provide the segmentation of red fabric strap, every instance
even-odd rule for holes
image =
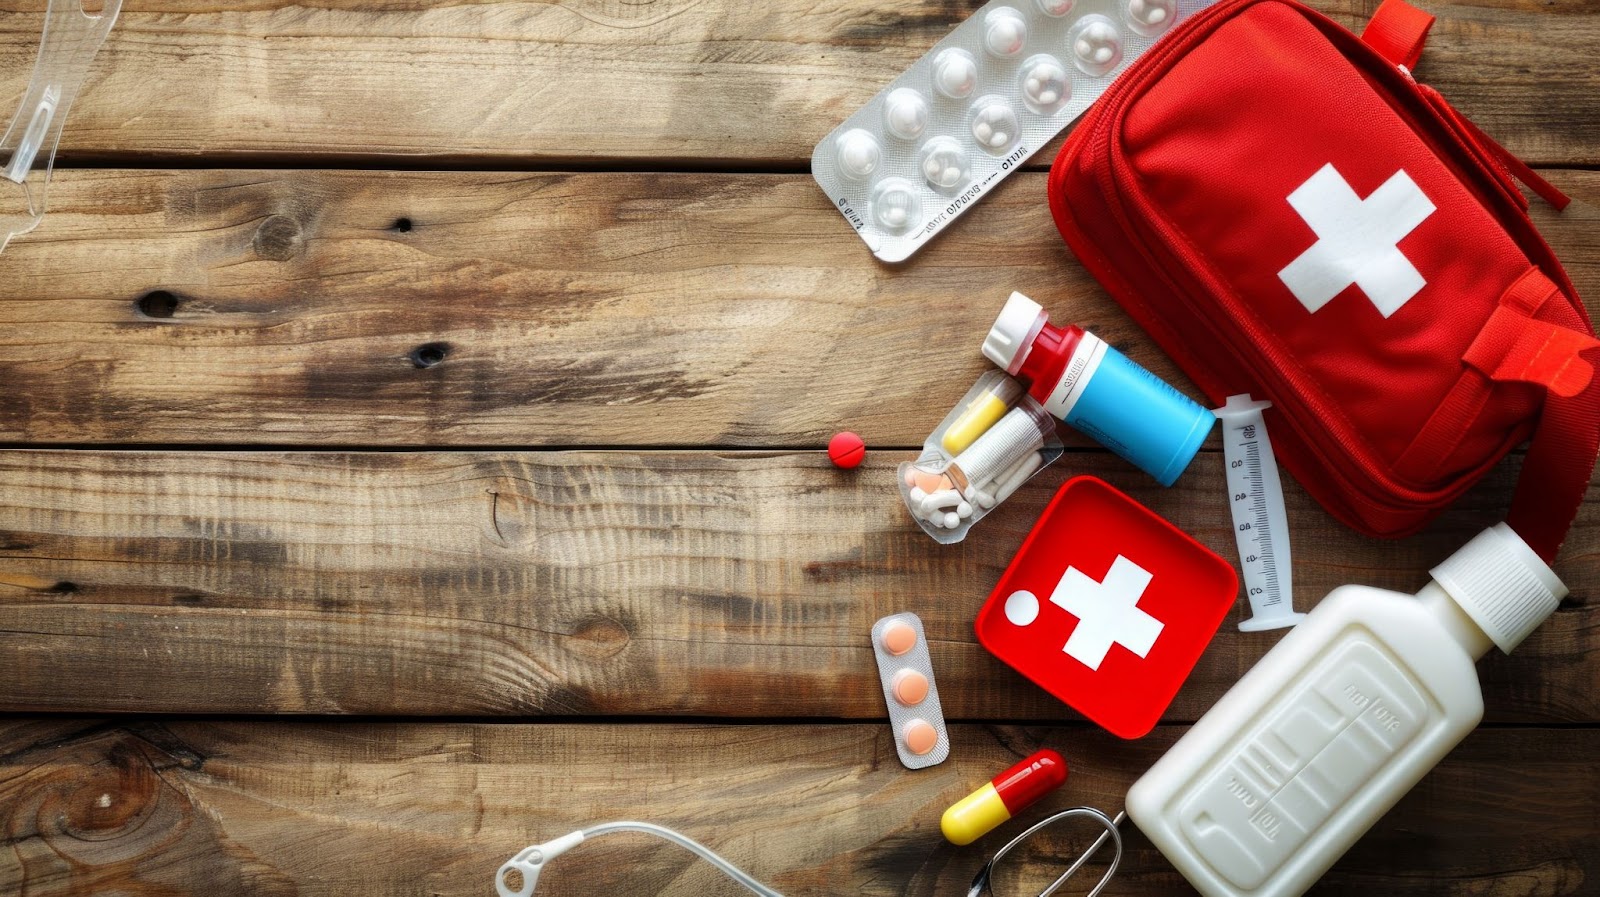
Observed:
[[[1582,504],[1600,453],[1600,378],[1593,376],[1594,351],[1600,346],[1579,313],[1565,301],[1545,302],[1559,293],[1559,287],[1535,269],[1511,288],[1496,316],[1504,312],[1519,316],[1549,311],[1536,319],[1524,319],[1526,326],[1487,373],[1495,379],[1532,381],[1549,388],[1518,483],[1506,522],[1547,562],[1553,562]]]
[[[1600,388],[1593,379],[1587,389],[1576,397],[1548,396],[1523,467],[1506,522],[1547,562],[1553,562],[1583,501],[1600,451]]]
[[[1435,21],[1435,17],[1401,0],[1385,0],[1375,12],[1361,36],[1362,40],[1394,64],[1412,69],[1420,58],[1429,31]]]

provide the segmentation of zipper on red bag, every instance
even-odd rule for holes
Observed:
[[[1113,137],[1121,119],[1123,98],[1166,72],[1161,63],[1211,35],[1212,21],[1238,12],[1233,3],[1207,10],[1207,18],[1196,17],[1183,41],[1171,45],[1142,72],[1140,78],[1120,82],[1105,97],[1092,134],[1107,150],[1108,164],[1102,168],[1102,192],[1108,207],[1128,234],[1141,238],[1133,242],[1151,266],[1151,271],[1166,283],[1196,323],[1230,353],[1233,363],[1247,366],[1245,359],[1266,355],[1266,366],[1250,364],[1246,369],[1259,383],[1288,385],[1273,391],[1274,399],[1324,421],[1327,431],[1344,450],[1343,454],[1327,452],[1318,439],[1300,433],[1302,443],[1354,494],[1377,499],[1377,505],[1391,504],[1383,499],[1398,493],[1419,505],[1441,506],[1454,496],[1439,492],[1418,492],[1383,475],[1384,465],[1344,426],[1328,426],[1340,415],[1302,398],[1316,393],[1307,387],[1311,378],[1301,373],[1270,334],[1265,333],[1250,314],[1240,314],[1240,305],[1225,284],[1209,283],[1209,293],[1220,298],[1249,345],[1241,347],[1237,338],[1214,325],[1211,317],[1198,308],[1190,291],[1171,276],[1174,266],[1164,264],[1154,246],[1163,246],[1181,262],[1181,268],[1203,278],[1205,260],[1188,249],[1139,188],[1137,176],[1117,149]],[[1141,232],[1139,221],[1148,222],[1156,241]],[[1286,417],[1292,427],[1299,416],[1289,413]],[[1137,216],[1129,214],[1128,205],[1134,205]]]

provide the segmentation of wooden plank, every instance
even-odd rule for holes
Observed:
[[[88,893],[201,894],[482,895],[499,865],[524,846],[606,820],[639,819],[681,828],[786,895],[958,895],[998,844],[1050,810],[1087,803],[1116,812],[1127,787],[1182,731],[1167,727],[1131,744],[1089,728],[954,727],[952,760],[927,772],[907,773],[895,761],[883,726],[874,724],[799,726],[324,724],[205,722],[87,724],[11,722],[0,733],[0,804],[10,837],[0,856],[0,889],[33,897]],[[1593,836],[1600,785],[1589,760],[1600,747],[1600,729],[1485,729],[1473,734],[1368,834],[1323,880],[1324,893],[1438,894],[1441,882],[1474,895],[1587,895],[1600,872],[1600,845]],[[734,886],[678,848],[635,834],[599,836],[549,864],[537,887],[540,896],[650,893],[671,897],[736,893]],[[963,849],[942,842],[937,820],[944,807],[1039,745],[1060,750],[1072,770],[1066,787],[984,840]],[[1000,878],[1001,894],[1035,893],[1085,845],[1085,833],[1068,829],[1042,835]],[[1126,857],[1107,895],[1175,895],[1193,893],[1150,843],[1129,824]]]
[[[0,710],[447,715],[630,715],[876,717],[884,712],[866,634],[875,618],[909,608],[922,616],[932,641],[946,714],[955,719],[1061,719],[1066,708],[1010,671],[976,644],[971,621],[1056,485],[1070,474],[1100,474],[1230,559],[1236,556],[1224,509],[1221,455],[1207,452],[1170,491],[1103,452],[1071,453],[956,546],[940,547],[913,527],[892,489],[894,456],[875,456],[862,472],[838,472],[818,453],[541,453],[207,454],[11,451],[0,460],[0,668],[7,671]],[[1481,666],[1491,720],[1600,721],[1600,609],[1585,598],[1600,589],[1599,508],[1593,500],[1582,511],[1560,571],[1575,595],[1509,658],[1495,654]],[[1504,511],[1514,471],[1503,467],[1423,535],[1397,543],[1369,542],[1331,520],[1290,484],[1287,501],[1294,528],[1296,603],[1305,608],[1340,583],[1365,583],[1414,592],[1428,569]],[[1229,621],[1168,713],[1176,721],[1195,719],[1277,639],[1278,633],[1239,634]]]
[[[1058,320],[1083,322],[1163,376],[1194,390],[1064,249],[1043,201],[1043,175],[1017,176],[908,266],[878,265],[804,176],[301,172],[73,172],[62,172],[45,225],[0,255],[0,380],[20,386],[0,394],[0,442],[374,445],[818,446],[846,426],[878,446],[914,446],[983,369],[977,346],[1008,291],[1019,288],[1046,303]],[[1535,205],[1539,222],[1569,263],[1582,295],[1600,296],[1600,173],[1550,172],[1580,200],[1563,214]]]
[[[153,157],[300,164],[309,157],[391,165],[397,159],[429,165],[624,162],[793,167],[808,161],[814,143],[890,81],[978,5],[976,1],[890,6],[863,0],[770,4],[726,2],[500,2],[380,5],[344,0],[308,6],[277,0],[237,4],[173,4],[156,0],[129,0],[67,125],[62,154],[66,160],[139,164]],[[1591,3],[1535,7],[1513,1],[1436,0],[1427,9],[1440,17],[1419,73],[1516,153],[1543,164],[1600,164],[1600,83],[1591,64],[1592,48],[1600,43],[1600,12]],[[20,96],[37,44],[42,0],[8,0],[0,24],[0,95]],[[1368,0],[1318,0],[1315,5],[1358,30],[1376,5]]]

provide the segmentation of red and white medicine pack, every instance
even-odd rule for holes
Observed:
[[[1584,495],[1600,444],[1600,391],[1584,353],[1600,344],[1565,272],[1533,226],[1513,176],[1559,208],[1566,199],[1411,76],[1432,18],[1399,0],[1385,0],[1362,38],[1294,0],[1225,0],[1185,22],[1123,74],[1071,135],[1052,169],[1048,196],[1061,233],[1084,264],[1213,401],[1245,392],[1273,403],[1267,417],[1280,460],[1333,515],[1368,535],[1399,536],[1417,531],[1519,443],[1533,439],[1508,522],[1542,557],[1553,557]]]
[[[1132,739],[1148,733],[1164,712],[1233,605],[1238,591],[1233,566],[1151,511],[1099,479],[1081,475],[1065,482],[1042,514],[977,617],[976,632],[981,645],[1029,679],[1114,734]]]

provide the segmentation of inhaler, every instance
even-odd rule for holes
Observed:
[[[1415,597],[1370,587],[1344,586],[1332,592],[1268,653],[1131,788],[1126,813],[1197,890],[1208,897],[1295,897],[1307,889],[1483,718],[1483,703],[1474,663],[1494,645],[1508,653],[1553,612],[1568,590],[1537,554],[1504,523],[1486,530],[1432,571],[1432,580]]]
[[[1050,413],[1150,474],[1164,486],[1171,486],[1193,458],[1216,421],[1216,416],[1091,333],[1075,325],[1053,326],[1040,304],[1014,291],[986,336],[981,352],[993,363],[1029,385],[1029,393]]]

